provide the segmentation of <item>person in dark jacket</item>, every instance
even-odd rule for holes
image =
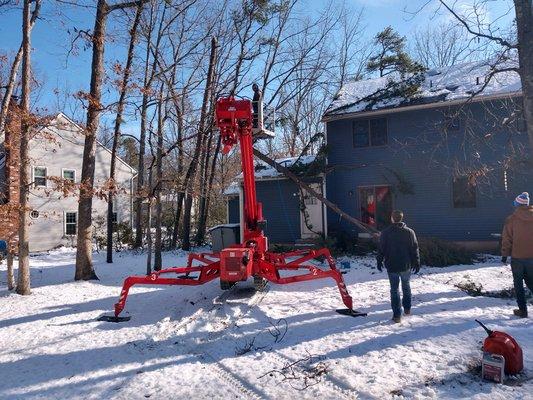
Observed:
[[[262,98],[262,93],[257,83],[253,83],[252,88],[252,89],[254,93],[252,101],[253,113],[253,122],[252,127],[257,129],[262,128],[259,126],[261,121],[259,121],[259,110],[260,102]]]
[[[420,269],[420,260],[418,243],[415,232],[411,229],[407,227],[403,220],[403,212],[396,210],[392,212],[391,219],[392,224],[381,233],[377,258],[377,268],[381,272],[384,264],[387,270],[390,283],[391,305],[393,312],[393,321],[397,323],[401,322],[401,309],[403,304],[404,315],[410,315],[411,311],[411,294],[410,281],[411,269],[414,273],[418,273]],[[399,285],[401,280],[403,297],[400,301]]]

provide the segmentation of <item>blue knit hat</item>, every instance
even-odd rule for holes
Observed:
[[[530,202],[529,192],[523,192],[523,193],[517,196],[514,201],[514,205],[515,207],[523,205],[529,206]]]

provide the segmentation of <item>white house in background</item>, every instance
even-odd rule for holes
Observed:
[[[57,189],[54,179],[58,177],[78,183],[81,179],[84,142],[84,130],[61,112],[30,141],[29,153],[32,185],[29,198],[30,210],[30,251],[45,251],[61,245],[72,245],[76,243],[78,215],[78,195],[65,195]],[[117,157],[116,170],[116,180],[119,190],[115,204],[115,221],[132,224],[132,204],[134,185],[133,181],[136,175],[136,170]],[[96,144],[95,187],[101,186],[109,177],[111,158],[111,152],[100,143]],[[107,202],[94,196],[93,201],[93,224],[96,228],[105,229],[105,221],[107,210]],[[0,184],[5,182],[5,165],[0,167]],[[103,220],[103,225],[97,222]]]

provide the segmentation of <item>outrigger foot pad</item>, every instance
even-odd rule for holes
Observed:
[[[131,316],[122,317],[106,315],[102,315],[96,320],[100,321],[109,322],[113,322],[118,323],[128,321],[131,319]]]
[[[356,310],[345,308],[347,309],[337,309],[336,312],[342,315],[345,315],[354,317],[367,316],[367,313]]]

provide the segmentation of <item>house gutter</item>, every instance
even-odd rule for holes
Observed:
[[[324,115],[321,120],[321,121],[325,123],[339,120],[356,118],[370,116],[375,116],[393,113],[412,111],[435,108],[446,106],[450,106],[462,104],[470,101],[475,103],[494,100],[515,98],[523,96],[521,91],[519,92],[512,92],[505,95],[498,94],[496,95],[490,95],[478,97],[472,97],[435,103],[423,104],[419,105],[396,107],[366,111],[352,112],[334,115]]]

